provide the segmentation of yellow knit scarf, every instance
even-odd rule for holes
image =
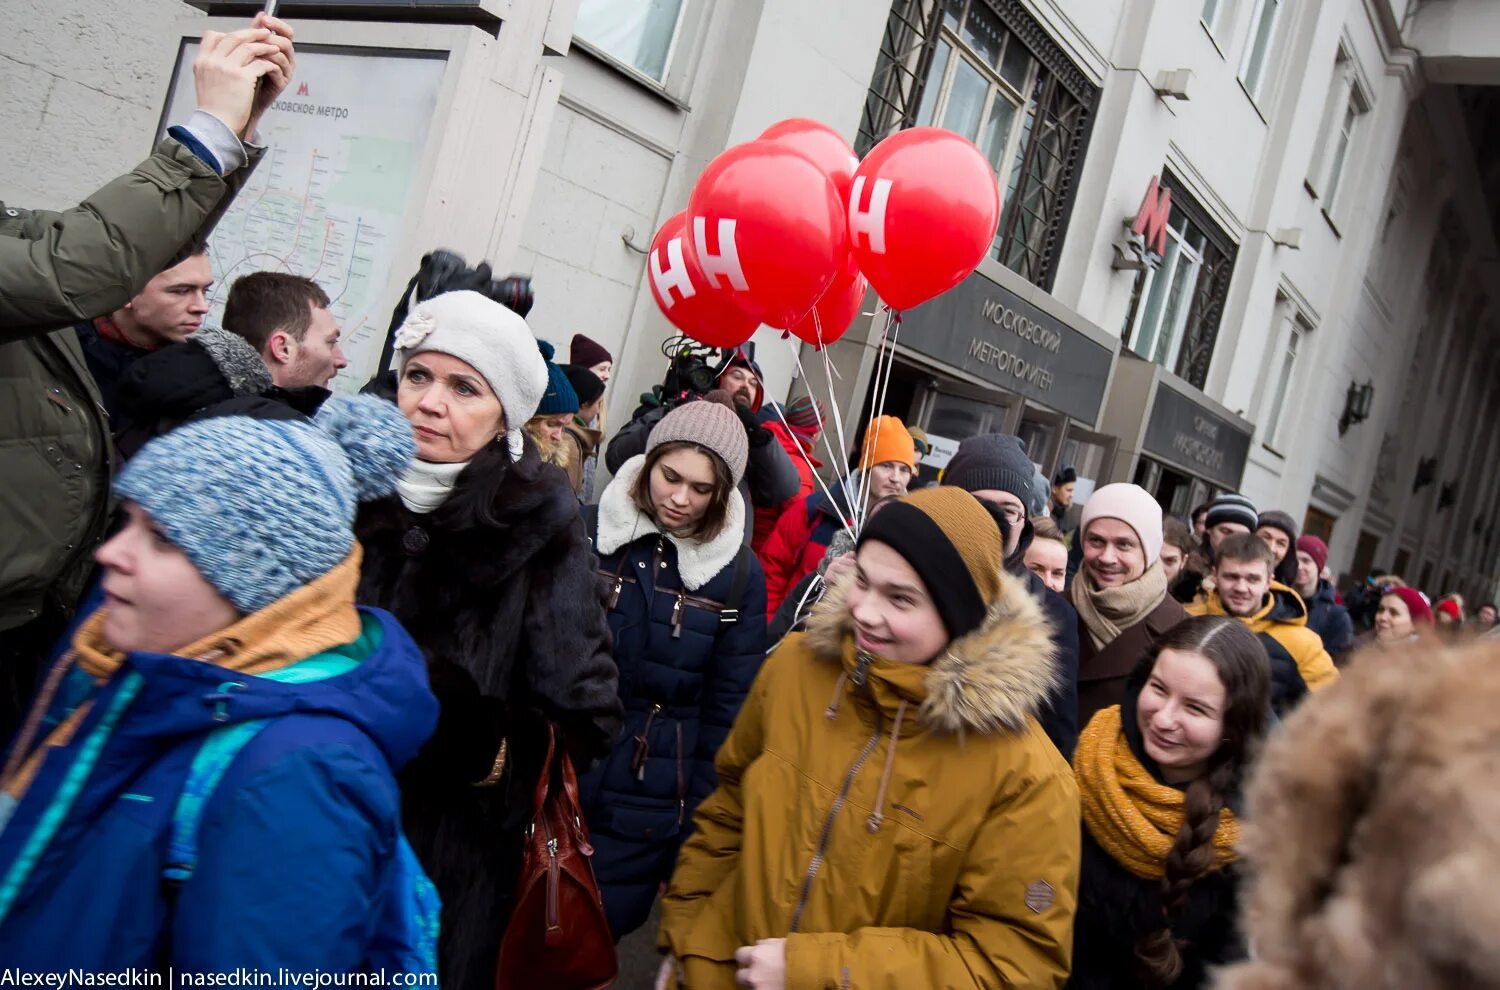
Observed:
[[[1160,879],[1164,876],[1166,860],[1184,820],[1185,795],[1177,789],[1157,782],[1134,755],[1123,733],[1120,706],[1099,710],[1081,734],[1074,756],[1074,768],[1080,791],[1082,818],[1091,835],[1104,851],[1133,874],[1148,879]],[[1213,841],[1216,856],[1212,870],[1220,869],[1237,859],[1235,848],[1239,839],[1239,823],[1231,810],[1223,807]]]

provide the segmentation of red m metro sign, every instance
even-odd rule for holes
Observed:
[[[1142,238],[1145,248],[1159,258],[1164,256],[1166,247],[1166,231],[1171,209],[1171,190],[1160,186],[1159,176],[1152,176],[1141,205],[1130,227],[1132,233]]]

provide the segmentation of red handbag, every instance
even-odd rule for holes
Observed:
[[[557,746],[556,727],[549,722],[547,754],[536,789],[534,817],[528,829],[513,912],[500,946],[495,990],[602,990],[614,982],[619,970],[614,943],[590,860],[593,850],[580,808],[575,770],[567,753]],[[562,786],[552,787],[554,767]]]

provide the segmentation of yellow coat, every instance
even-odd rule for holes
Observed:
[[[1272,580],[1264,605],[1256,614],[1242,620],[1253,633],[1268,636],[1290,656],[1309,692],[1315,692],[1336,682],[1339,674],[1319,635],[1306,627],[1307,611],[1305,604],[1295,590]],[[1210,615],[1223,616],[1228,614],[1216,590],[1185,607],[1189,614],[1195,616]]]
[[[1045,618],[1019,581],[1007,576],[985,623],[926,667],[874,660],[855,651],[842,592],[830,591],[803,634],[792,637],[766,662],[716,761],[719,786],[700,806],[663,904],[660,944],[680,961],[691,990],[735,987],[735,950],[765,938],[787,937],[787,988],[1057,988],[1069,973],[1080,850],[1079,803],[1074,777],[1033,716],[1057,677]]]

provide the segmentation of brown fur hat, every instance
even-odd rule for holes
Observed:
[[[1500,986],[1500,709],[1500,642],[1485,640],[1458,647],[1429,638],[1397,649],[1364,651],[1335,685],[1304,702],[1267,746],[1250,789],[1242,847],[1250,876],[1245,925],[1255,959],[1220,973],[1217,990],[1445,990]]]

